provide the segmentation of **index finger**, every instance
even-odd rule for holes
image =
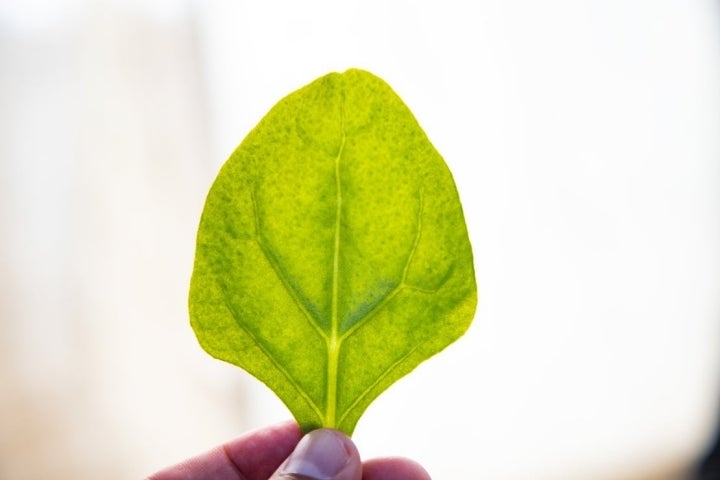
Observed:
[[[176,465],[163,470],[151,476],[146,480],[266,480],[291,453],[299,441],[302,435],[297,423],[291,421],[285,423],[251,432],[217,447],[205,453]]]

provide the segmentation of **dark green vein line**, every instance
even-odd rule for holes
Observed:
[[[274,253],[264,240],[260,224],[259,215],[254,193],[251,193],[255,222],[255,240],[261,250],[292,299],[313,327],[323,339],[327,339],[327,333],[323,330],[318,321],[312,314],[306,303],[289,280],[287,274]]]
[[[342,334],[341,340],[346,339],[364,325],[373,317],[401,291],[405,286],[414,290],[423,291],[422,289],[406,284],[409,268],[420,241],[422,226],[422,216],[424,207],[422,189],[419,194],[419,202],[418,213],[416,223],[416,232],[413,244],[407,258],[403,269],[403,273],[401,278],[397,285],[380,300],[359,320]]]

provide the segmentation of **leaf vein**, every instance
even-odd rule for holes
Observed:
[[[420,241],[422,226],[422,217],[424,205],[422,190],[419,193],[419,204],[418,213],[416,221],[416,231],[414,241],[403,268],[403,273],[401,279],[396,286],[383,297],[354,324],[344,332],[341,338],[343,340],[350,336],[364,325],[388,303],[406,286],[411,289],[421,291],[427,293],[436,293],[433,291],[427,291],[417,287],[407,284],[407,277],[410,265],[414,256]]]
[[[343,333],[340,340],[345,340],[353,334],[369,321],[373,317],[388,303],[400,292],[405,285],[401,282],[399,283],[379,301],[361,318]]]
[[[245,324],[241,322],[240,317],[230,303],[227,292],[224,286],[220,285],[220,288],[223,295],[223,301],[226,307],[230,312],[236,324],[252,341],[262,352],[277,370],[286,378],[289,383],[300,395],[307,403],[310,407],[318,416],[318,418],[322,418],[320,410],[316,403],[311,399],[307,393],[280,363],[275,358],[266,344],[260,337],[248,328]]]
[[[342,341],[338,334],[339,328],[339,282],[342,210],[342,187],[340,166],[346,140],[345,123],[343,104],[341,103],[340,115],[341,119],[341,141],[335,161],[336,209],[332,279],[330,333],[327,343],[328,358],[327,365],[327,388],[325,425],[335,427],[336,413],[338,374],[338,359]]]
[[[353,402],[343,413],[338,421],[338,425],[341,425],[344,420],[363,399],[386,377],[397,367],[419,348],[420,345],[416,345],[405,354],[398,359],[389,366],[364,390],[356,398]]]
[[[259,214],[254,192],[251,194],[255,223],[255,229],[256,231],[255,240],[263,254],[270,264],[273,270],[294,302],[321,337],[327,340],[327,333],[323,330],[318,321],[312,314],[309,307],[306,302],[289,280],[289,276],[272,250],[264,239],[260,225]]]
[[[418,194],[419,203],[417,219],[416,220],[416,234],[414,240],[413,245],[406,261],[403,271],[403,275],[401,281],[402,285],[406,282],[409,269],[411,263],[417,250],[420,241],[422,230],[422,217],[424,210],[424,199],[423,192],[421,189]]]

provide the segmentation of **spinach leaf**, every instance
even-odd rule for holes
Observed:
[[[223,166],[208,195],[200,223],[189,300],[191,323],[202,347],[213,356],[241,367],[268,385],[290,409],[304,430],[331,426],[351,434],[363,410],[388,386],[463,334],[475,313],[476,291],[472,255],[461,207],[451,173],[404,103],[383,80],[367,72],[355,69],[326,75],[282,99],[250,133]]]

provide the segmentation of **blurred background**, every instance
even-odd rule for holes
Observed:
[[[210,358],[200,349],[189,326],[186,306],[197,225],[207,191],[223,160],[279,98],[326,73],[359,66],[383,77],[404,99],[456,175],[475,253],[481,304],[469,334],[385,392],[365,413],[354,436],[364,456],[403,455],[418,459],[437,479],[550,480],[686,480],[711,446],[718,421],[720,388],[720,18],[715,0],[532,0],[459,2],[382,1],[0,0],[0,480],[139,478],[252,429],[287,419],[290,414],[269,390],[240,370]]]

